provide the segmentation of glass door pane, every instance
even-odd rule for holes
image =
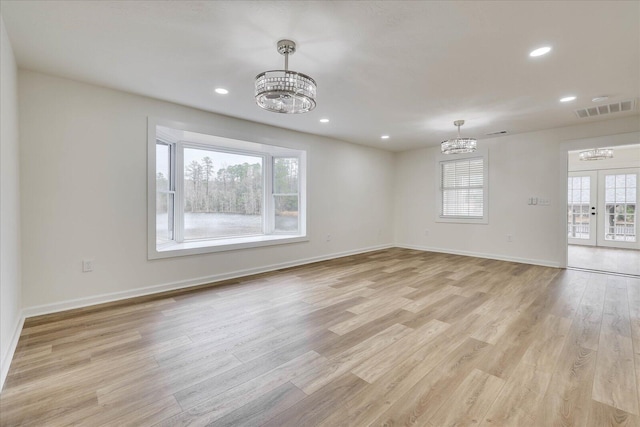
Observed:
[[[567,225],[569,244],[595,245],[596,241],[596,204],[597,192],[596,183],[597,175],[593,172],[587,171],[570,173],[568,178],[567,209]]]
[[[598,231],[597,245],[602,246],[635,249],[640,249],[640,241],[637,235],[637,215],[638,181],[640,174],[640,169],[634,168],[630,169],[604,170],[599,171],[599,182],[598,203],[601,213],[598,226],[603,228]]]
[[[604,239],[610,241],[636,242],[636,196],[637,174],[616,174],[614,175],[605,175],[605,230]]]

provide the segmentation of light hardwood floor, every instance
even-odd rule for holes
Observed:
[[[640,250],[611,248],[579,245],[568,245],[568,266],[576,268],[626,274],[640,276]]]
[[[640,279],[401,249],[391,249],[268,273],[219,285],[27,319],[0,401],[0,419],[3,426],[113,425],[310,426],[416,425],[421,426],[639,426],[640,344]]]

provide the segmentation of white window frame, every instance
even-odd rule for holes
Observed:
[[[308,241],[306,230],[306,151],[302,150],[233,139],[215,135],[215,130],[207,127],[154,118],[149,117],[148,124],[147,206],[148,210],[148,259],[156,259],[250,248]],[[205,149],[221,152],[254,156],[263,158],[263,234],[256,235],[184,241],[182,233],[182,219],[184,202],[183,185],[184,173],[176,173],[184,170],[183,148]],[[195,135],[188,140],[163,141],[169,143],[175,159],[172,171],[175,176],[174,201],[174,213],[174,240],[168,243],[156,244],[156,158],[157,126],[162,126],[183,131],[206,135],[206,138]],[[299,162],[298,195],[299,220],[297,233],[275,232],[275,210],[273,192],[273,159],[278,157],[297,158]]]
[[[481,224],[489,224],[489,153],[487,148],[481,148],[472,153],[447,155],[443,154],[436,156],[435,168],[436,174],[436,193],[438,196],[438,201],[435,214],[435,222],[448,223]],[[443,163],[474,159],[475,158],[483,158],[483,216],[480,218],[473,217],[445,216],[441,215],[443,203],[442,178],[442,167]]]

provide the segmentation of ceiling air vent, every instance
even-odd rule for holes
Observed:
[[[502,131],[497,131],[485,134],[487,135],[485,136],[494,136],[506,134],[508,132],[505,130],[500,130]]]
[[[606,104],[590,107],[574,110],[578,118],[585,118],[610,114],[623,112],[627,112],[632,111],[636,109],[636,99],[632,99],[628,100],[624,100],[608,104]]]

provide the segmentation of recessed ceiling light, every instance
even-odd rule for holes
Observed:
[[[541,47],[531,51],[529,55],[532,57],[535,57],[544,55],[551,51],[551,47],[545,46],[546,47]]]
[[[601,102],[606,100],[610,97],[606,96],[598,96],[593,98],[592,97],[592,102]]]
[[[216,87],[215,92],[222,95],[228,94],[230,92],[226,89],[222,88],[217,88]]]
[[[560,99],[560,102],[568,102],[572,101],[576,99],[576,96],[568,96]]]
[[[322,123],[328,123],[329,121],[329,119],[327,118],[323,118],[319,120]]]
[[[383,135],[379,138],[384,139],[389,139],[389,135]]]

